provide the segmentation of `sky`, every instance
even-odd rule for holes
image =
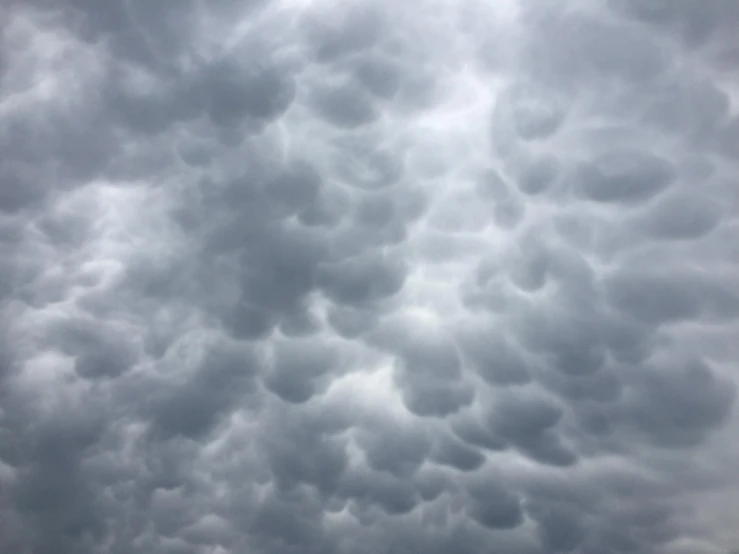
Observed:
[[[739,548],[739,164],[739,2],[731,0],[5,0],[0,7],[0,552],[30,554],[726,554]]]

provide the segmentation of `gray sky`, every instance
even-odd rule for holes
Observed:
[[[553,554],[724,554],[739,547],[739,414],[735,408],[739,353],[739,3],[734,0],[8,0],[0,8],[0,549],[23,554]]]

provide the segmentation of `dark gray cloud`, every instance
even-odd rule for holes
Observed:
[[[584,198],[595,202],[610,203],[640,203],[657,195],[675,179],[674,170],[669,163],[657,156],[634,150],[614,150],[598,156],[593,162],[582,167],[575,178],[579,194]]]
[[[457,2],[292,0],[117,2],[27,0],[5,2],[0,17],[0,551],[39,554],[437,553],[718,554],[736,548],[739,499],[736,396],[739,325],[737,90],[739,7],[731,0],[653,0]]]

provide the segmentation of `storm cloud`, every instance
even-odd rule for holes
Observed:
[[[509,552],[513,554],[726,554],[739,546],[739,413],[735,407],[739,377],[739,46],[739,4],[731,0],[462,1],[278,0],[155,1],[9,0],[0,9],[0,551],[33,554],[378,554]]]

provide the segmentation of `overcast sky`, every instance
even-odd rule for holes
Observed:
[[[0,13],[0,552],[26,554],[725,554],[739,547],[739,232],[739,1],[717,0],[4,0]]]

